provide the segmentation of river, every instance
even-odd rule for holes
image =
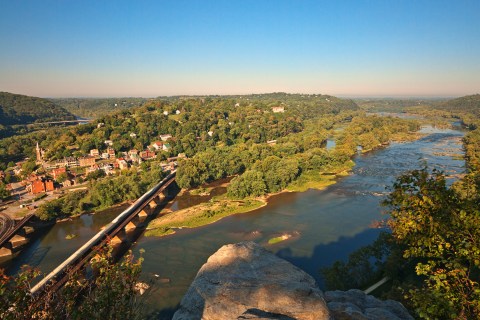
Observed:
[[[356,164],[351,175],[339,179],[337,183],[322,191],[312,190],[301,193],[283,193],[270,198],[268,205],[252,212],[228,217],[214,224],[194,229],[182,229],[175,234],[163,238],[141,237],[133,247],[134,254],[138,254],[139,249],[144,249],[143,278],[148,279],[157,279],[148,298],[148,304],[159,318],[169,318],[201,266],[212,253],[225,244],[248,240],[256,241],[312,275],[322,288],[323,282],[318,271],[320,267],[331,265],[335,260],[347,258],[349,253],[360,247],[371,243],[380,231],[370,227],[372,221],[384,218],[380,202],[386,193],[386,187],[392,184],[396,177],[406,171],[422,167],[426,162],[430,168],[437,168],[452,176],[465,171],[464,162],[457,156],[463,154],[461,142],[462,132],[455,130],[443,130],[425,127],[421,130],[428,135],[416,141],[407,143],[393,143],[388,147],[365,154],[358,154],[354,160]],[[120,207],[103,214],[86,215],[72,221],[59,223],[31,242],[25,250],[8,264],[9,270],[16,270],[22,264],[34,265],[46,272],[50,271],[77,248],[84,243],[124,208]],[[269,246],[267,240],[285,233],[293,234],[291,239]],[[181,198],[173,203],[172,208],[183,207]],[[65,236],[70,233],[78,235],[73,240],[65,240]]]

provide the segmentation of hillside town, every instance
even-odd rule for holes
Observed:
[[[69,190],[81,190],[89,180],[108,176],[119,175],[123,171],[135,168],[139,169],[141,164],[146,161],[155,160],[161,152],[170,150],[169,140],[174,138],[169,134],[163,134],[144,150],[131,149],[127,152],[116,151],[113,147],[113,140],[104,140],[105,149],[91,149],[89,153],[78,157],[73,156],[51,161],[45,157],[46,151],[36,144],[35,151],[36,157],[35,161],[36,169],[26,175],[24,165],[28,162],[32,162],[29,157],[17,162],[8,170],[0,171],[0,179],[4,179],[8,176],[6,188],[11,192],[13,200],[4,204],[16,205],[20,208],[35,209],[37,201],[48,198],[55,198],[54,194],[61,194]],[[165,158],[166,160],[157,162],[164,172],[175,169],[179,158],[187,158],[183,152],[177,156]]]

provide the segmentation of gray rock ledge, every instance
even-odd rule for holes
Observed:
[[[174,315],[173,320],[200,319],[210,320],[217,319],[276,319],[283,320],[364,319],[412,319],[404,307],[399,303],[391,300],[381,301],[358,290],[351,290],[346,292],[336,291],[327,292],[324,296],[312,277],[283,259],[279,258],[259,245],[253,242],[243,242],[235,244],[225,245],[212,255],[201,268],[181,302],[180,307]]]

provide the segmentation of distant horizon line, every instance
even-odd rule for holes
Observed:
[[[422,95],[416,94],[411,95],[407,94],[338,94],[316,93],[284,92],[286,91],[274,91],[272,92],[236,94],[182,94],[160,95],[91,95],[80,95],[76,96],[72,95],[58,96],[51,96],[47,95],[43,96],[38,95],[37,97],[47,99],[108,99],[135,98],[152,99],[161,98],[184,97],[224,97],[241,96],[260,95],[277,94],[300,95],[327,95],[341,98],[360,99],[444,99],[455,98],[479,94],[480,93],[473,93],[460,95],[450,94],[446,95],[438,94],[426,94]],[[8,93],[34,97],[36,96],[20,93],[16,93],[5,91],[0,91]]]

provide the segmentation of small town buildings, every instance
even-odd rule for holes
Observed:
[[[169,143],[164,143],[162,149],[164,151],[168,151],[171,147]]]
[[[66,168],[64,167],[60,168],[56,168],[51,171],[51,174],[54,180],[58,180],[56,179],[62,174],[66,174],[67,172]]]
[[[211,138],[214,132],[212,131],[208,131],[207,133]]]
[[[284,113],[285,111],[285,110],[284,106],[279,106],[275,107],[272,107],[272,112],[275,113]]]
[[[139,155],[142,160],[147,160],[156,158],[156,156],[155,152],[148,150],[144,150],[146,151],[141,151]]]
[[[138,155],[139,151],[138,153],[138,150],[134,149],[132,149],[128,151],[128,156],[132,157],[133,156]]]
[[[109,158],[109,154],[107,152],[103,152],[105,153],[102,153],[101,158],[104,159],[108,159]]]
[[[90,166],[94,164],[96,160],[95,157],[89,156],[84,156],[86,157],[82,157],[78,158],[80,168],[81,167]]]
[[[168,111],[164,111],[163,114],[166,116],[168,116],[169,112]]]
[[[100,166],[97,164],[95,164],[87,168],[86,169],[85,173],[88,175],[90,173],[100,170]]]
[[[107,147],[107,151],[109,158],[110,159],[114,159],[116,158],[115,151],[114,149],[109,147],[108,149]]]
[[[103,167],[99,168],[102,170],[108,175],[110,175],[114,174],[114,170],[113,172],[114,166],[111,164],[104,164]]]
[[[6,175],[4,171],[0,170],[0,179],[4,179]]]
[[[130,137],[132,138],[136,138],[137,137],[136,133],[130,133]]]
[[[167,141],[172,138],[172,135],[170,134],[162,134],[164,135],[160,135],[160,139],[163,141]]]
[[[167,158],[167,162],[171,162],[176,161],[179,159],[186,158],[186,154],[184,153],[179,153],[178,156],[174,157],[169,157]]]
[[[65,187],[70,187],[74,185],[74,184],[73,180],[67,180],[69,179],[65,180],[66,181],[62,182],[62,186]]]
[[[164,149],[163,148],[163,142],[159,141],[154,141],[156,142],[153,142],[151,146],[152,148],[152,149],[156,150],[156,151]]]
[[[97,128],[100,128],[104,126],[105,124],[101,122],[97,124]]]
[[[175,114],[176,113],[178,115],[182,112],[180,110],[176,110]]]
[[[51,180],[38,179],[33,181],[29,187],[30,191],[32,194],[36,194],[50,191],[54,191],[54,188],[53,181]]]
[[[128,169],[128,163],[124,160],[126,159],[121,158],[117,160],[118,166],[120,170]]]
[[[67,157],[63,160],[65,161],[65,166],[72,167],[77,167],[79,166],[79,162],[77,158],[73,157]]]
[[[105,139],[104,144],[108,146],[113,146],[113,141],[111,140],[106,140]]]
[[[90,154],[91,157],[99,158],[100,156],[99,150],[97,149],[91,149],[89,154]]]

